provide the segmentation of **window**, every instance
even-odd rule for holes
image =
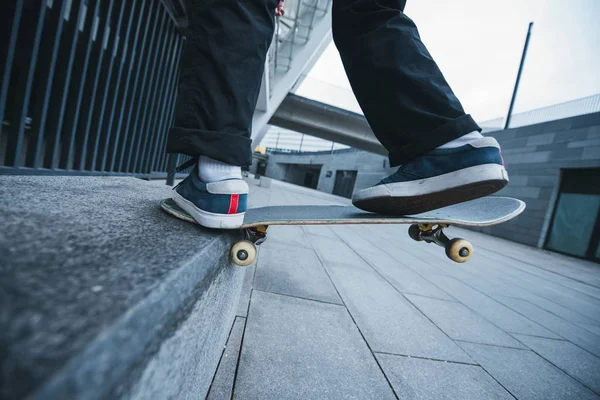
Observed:
[[[591,260],[600,261],[600,184],[600,169],[572,169],[563,171],[559,195],[553,217],[550,231],[546,243],[547,249]]]

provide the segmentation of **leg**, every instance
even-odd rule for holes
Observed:
[[[274,34],[274,15],[277,0],[188,0],[186,4],[189,17],[189,26],[186,32],[186,42],[182,57],[180,73],[179,90],[175,114],[175,122],[168,139],[167,152],[182,153],[193,157],[204,156],[233,165],[242,166],[251,165],[251,130],[252,119],[258,96],[267,52]]]
[[[260,88],[266,57],[274,32],[274,19],[277,0],[188,0],[186,4],[189,17],[189,24],[180,73],[179,90],[175,113],[175,124],[170,133],[167,148],[169,153],[184,153],[198,160],[190,175],[174,189],[173,196],[174,201],[204,227],[237,229],[242,223],[247,205],[248,186],[241,178],[241,166],[250,165],[252,160],[251,147],[251,131],[252,119]]]
[[[370,211],[411,215],[489,194],[504,186],[507,180],[497,144],[493,138],[481,138],[479,127],[463,108],[421,40],[414,22],[403,13],[405,0],[334,0],[333,13],[333,35],[355,95],[374,133],[389,152],[390,166],[403,165],[397,173],[381,181],[377,186],[356,193],[353,200],[356,206]],[[475,174],[470,168],[482,164],[495,164],[481,174]],[[456,146],[449,146],[454,140],[461,137],[466,139]],[[470,143],[482,139],[473,149]]]
[[[469,115],[465,114],[463,108],[421,40],[416,26],[412,20],[403,13],[405,0],[334,0],[333,29],[334,39],[353,89],[363,111],[377,137],[390,152],[390,165],[395,166],[403,164],[451,140],[476,130],[481,130]]]

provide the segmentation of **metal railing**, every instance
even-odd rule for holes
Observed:
[[[2,4],[2,47],[0,51],[0,173],[19,174],[49,174],[133,175],[144,177],[167,174],[166,137],[172,122],[181,50],[184,42],[172,13],[161,0],[52,0],[34,1],[16,0]]]
[[[328,11],[332,0],[287,0],[285,6],[286,12],[284,16],[276,19],[275,36],[271,47],[268,54],[269,63],[268,72],[271,79],[278,72],[287,72],[291,67],[293,59],[295,47],[306,44],[310,38],[311,33],[316,20],[326,17]]]
[[[509,128],[514,128],[531,125],[593,113],[600,112],[600,94],[590,96],[558,104],[541,108],[513,114],[510,123]],[[503,130],[504,118],[497,118],[481,122],[478,124],[487,132]]]

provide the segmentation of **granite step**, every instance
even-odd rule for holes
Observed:
[[[0,355],[2,375],[0,379],[0,398],[168,398],[203,398],[207,393],[234,318],[245,270],[230,263],[228,251],[232,243],[238,239],[239,232],[210,231],[172,218],[160,210],[159,200],[170,195],[170,187],[127,177],[70,177],[0,176]]]

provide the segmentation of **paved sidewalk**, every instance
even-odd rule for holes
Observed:
[[[457,228],[450,228],[449,235],[468,237],[475,246],[475,257],[467,264],[455,264],[446,258],[442,247],[412,241],[407,234],[407,226],[269,227],[269,239],[261,246],[256,265],[248,267],[238,314],[208,398],[271,399],[583,399],[600,398],[600,266]],[[251,206],[283,204],[347,204],[349,200],[274,181],[269,189],[252,186]]]

